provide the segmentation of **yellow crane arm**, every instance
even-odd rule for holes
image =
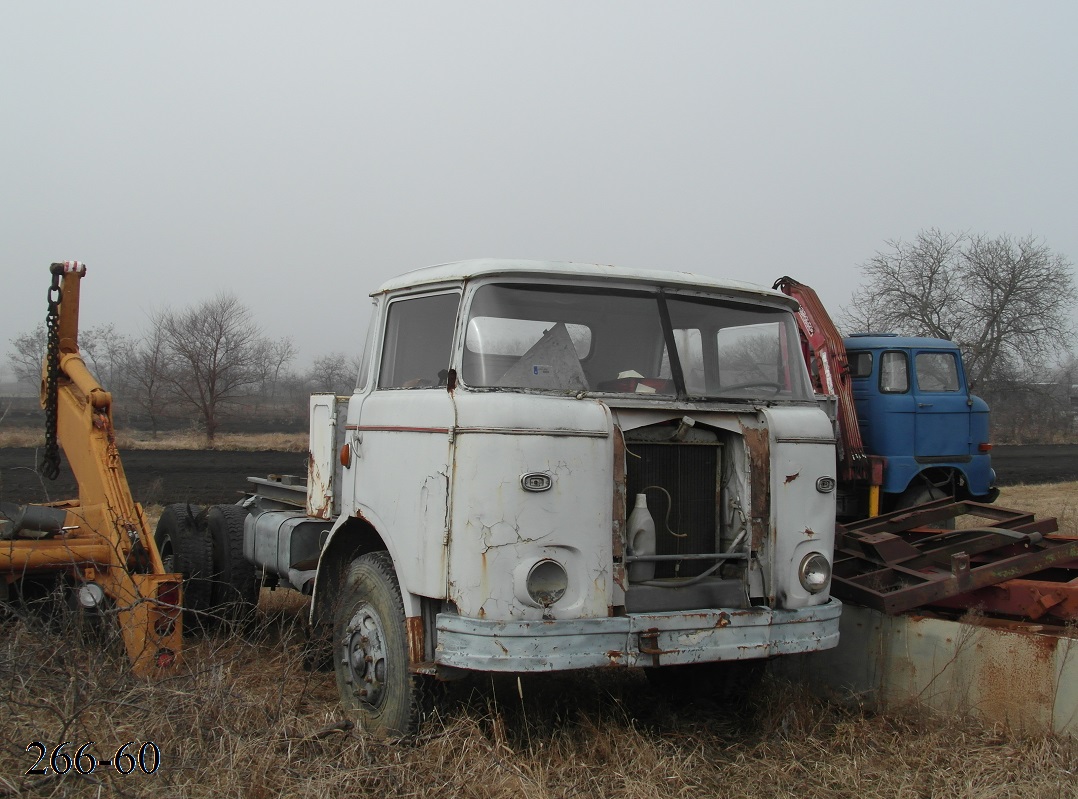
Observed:
[[[31,538],[14,536],[0,542],[0,572],[6,572],[10,581],[28,573],[64,571],[81,584],[79,599],[85,604],[100,603],[108,596],[120,626],[125,646],[136,676],[159,676],[177,668],[182,648],[181,575],[166,573],[140,504],[134,502],[115,442],[111,394],[101,387],[83,361],[78,346],[79,287],[87,269],[76,261],[51,266],[55,289],[59,275],[58,312],[54,323],[58,340],[51,343],[43,370],[42,404],[55,420],[55,435],[66,456],[78,486],[78,499],[51,504],[66,515],[61,529]],[[48,390],[48,373],[51,367],[56,388]]]

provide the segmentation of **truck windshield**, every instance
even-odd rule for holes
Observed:
[[[812,400],[793,316],[784,309],[715,297],[671,293],[620,291],[580,287],[492,284],[478,288],[471,303],[465,338],[462,369],[463,383],[473,387],[524,389],[557,393],[585,392],[706,398]]]

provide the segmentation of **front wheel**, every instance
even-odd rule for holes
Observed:
[[[383,550],[361,556],[352,562],[344,574],[333,624],[334,669],[343,708],[367,731],[378,735],[401,737],[415,733],[427,711],[426,702],[429,695],[425,681],[431,679],[410,673],[404,610],[401,594],[389,554]]]
[[[913,508],[926,503],[946,498],[955,499],[952,495],[943,489],[929,482],[912,484],[896,499],[895,510]],[[939,529],[954,530],[956,523],[954,517],[936,523],[934,526]]]

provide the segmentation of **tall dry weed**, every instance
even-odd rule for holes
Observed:
[[[822,701],[802,687],[768,677],[747,707],[738,714],[704,700],[680,701],[655,691],[638,671],[607,671],[525,676],[477,676],[448,686],[438,714],[414,739],[401,742],[375,739],[352,727],[341,715],[333,675],[304,668],[310,657],[303,622],[307,600],[291,591],[263,591],[253,624],[219,626],[187,640],[181,672],[156,684],[133,679],[112,619],[83,618],[57,606],[58,596],[46,593],[42,605],[0,604],[0,796],[69,797],[484,797],[522,799],[698,797],[788,797],[802,799],[1072,799],[1078,796],[1078,739],[1023,735],[973,721],[911,712],[882,715]],[[90,774],[28,775],[36,756],[26,748],[35,740],[54,750],[66,740],[76,747],[93,740],[96,757],[111,757],[124,742],[154,742],[161,750],[161,764],[153,775],[100,766]],[[1043,513],[1072,519],[1074,487],[1026,489],[1000,499],[1003,504],[1043,506]]]
[[[1055,517],[1059,525],[1059,533],[1078,537],[1078,482],[1067,482],[1038,485],[1022,485],[1003,487],[996,504],[1005,507],[1015,508],[1035,513],[1038,518]]]
[[[219,630],[189,641],[181,673],[154,684],[130,678],[122,650],[107,629],[93,633],[65,616],[49,625],[21,611],[5,610],[0,647],[0,699],[5,725],[0,752],[0,796],[128,797],[476,797],[554,799],[566,797],[772,797],[874,799],[881,797],[1029,797],[1061,799],[1078,795],[1078,743],[1065,737],[1022,737],[971,722],[928,716],[882,716],[827,704],[794,685],[767,679],[748,709],[737,715],[704,701],[677,702],[654,692],[638,672],[610,672],[475,678],[450,685],[439,715],[414,739],[402,742],[373,739],[341,719],[332,675],[304,670],[303,600],[292,594],[264,595],[256,625]],[[62,741],[94,742],[93,753],[104,758],[126,741],[157,743],[163,756],[157,773],[120,775],[104,766],[89,774],[26,776],[35,758],[25,747],[37,739],[52,749]]]

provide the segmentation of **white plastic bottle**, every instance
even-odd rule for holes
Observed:
[[[654,520],[648,510],[646,496],[643,492],[637,495],[634,508],[628,519],[628,539],[631,555],[656,555],[656,537]],[[639,582],[653,579],[655,574],[655,561],[634,561],[629,564],[629,583]]]

